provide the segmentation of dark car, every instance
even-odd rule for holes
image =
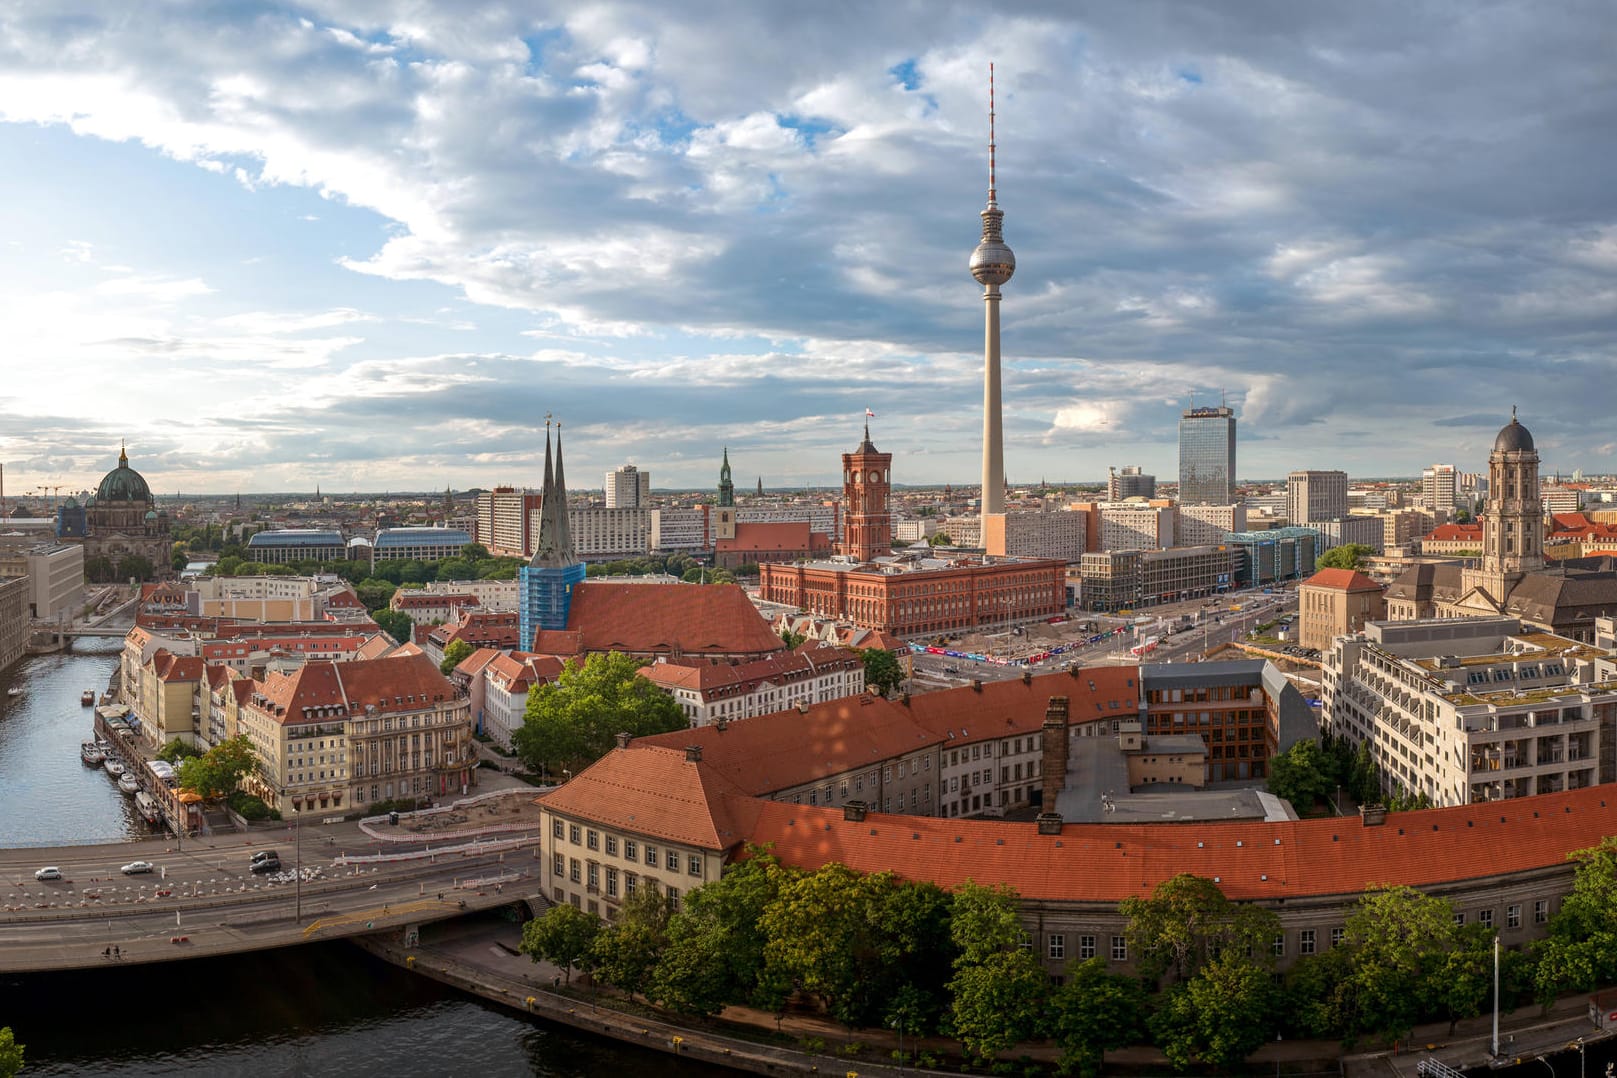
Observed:
[[[268,860],[278,860],[278,852],[273,850],[260,850],[255,852],[251,855],[250,864],[256,864],[261,861]]]
[[[250,867],[250,871],[256,874],[277,872],[281,871],[281,863],[277,857],[273,856],[254,861]]]

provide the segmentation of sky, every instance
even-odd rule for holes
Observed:
[[[1535,436],[1545,471],[1617,472],[1617,22],[1602,3],[1381,2],[913,2],[788,4],[740,0],[488,4],[319,0],[303,3],[15,0],[0,7],[0,455],[7,493],[91,486],[115,464],[120,440],[157,493],[331,492],[539,485],[548,415],[562,425],[570,487],[600,486],[603,472],[632,461],[660,488],[713,487],[726,447],[739,488],[833,485],[866,420],[898,483],[974,485],[981,470],[983,301],[966,268],[987,193],[988,64],[996,64],[999,205],[1018,266],[1003,299],[1005,469],[1012,484],[1098,480],[1114,465],[1176,478],[1179,411],[1224,397],[1239,415],[1239,475],[1272,478],[1294,468],[1344,468],[1354,477],[1412,475],[1434,461],[1479,471],[1513,404]]]

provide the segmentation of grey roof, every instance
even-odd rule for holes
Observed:
[[[304,546],[342,546],[344,541],[340,533],[333,530],[303,529],[281,529],[272,531],[259,532],[250,537],[247,547],[254,548]]]
[[[1493,447],[1494,452],[1514,452],[1533,451],[1535,447],[1531,433],[1521,425],[1513,413],[1510,423],[1500,430]]]
[[[1139,666],[1142,691],[1167,688],[1226,686],[1258,686],[1262,680],[1267,659],[1251,659],[1194,663],[1146,663]]]
[[[374,544],[377,549],[383,548],[424,545],[445,546],[455,545],[464,546],[472,542],[471,536],[463,530],[442,528],[415,527],[384,529],[378,532]]]

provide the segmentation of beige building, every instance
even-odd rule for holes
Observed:
[[[984,520],[982,542],[985,551],[988,555],[1062,560],[1069,563],[1078,562],[1086,548],[1087,514],[1084,510],[1051,510],[1047,507],[1038,511],[992,514]]]
[[[1287,474],[1286,506],[1289,523],[1293,525],[1306,525],[1339,520],[1348,515],[1348,477],[1345,471],[1298,470]]]
[[[1388,788],[1427,796],[1438,807],[1576,790],[1617,779],[1611,746],[1617,733],[1617,683],[1598,648],[1522,626],[1516,618],[1475,618],[1368,623],[1362,633],[1337,638],[1322,659],[1324,723],[1332,734],[1368,746]]]
[[[472,747],[469,703],[423,654],[346,662],[310,661],[287,673],[270,673],[255,685],[239,709],[239,727],[252,741],[262,763],[253,791],[287,816],[327,812],[384,801],[460,795],[475,781],[476,755]]]
[[[1352,570],[1322,569],[1298,585],[1299,617],[1298,641],[1301,647],[1325,651],[1335,637],[1360,632],[1367,622],[1385,619],[1386,609],[1383,587],[1369,576]]]
[[[257,622],[312,622],[319,619],[321,613],[318,595],[320,584],[308,577],[255,576],[251,577],[201,577],[189,585],[196,598],[187,597],[189,612],[207,616]]]
[[[1179,543],[1186,546],[1215,545],[1226,542],[1230,533],[1248,531],[1246,507],[1240,503],[1229,505],[1180,505],[1177,510],[1176,537]]]
[[[25,578],[0,576],[0,671],[5,670],[25,653],[29,637],[29,621],[27,611],[28,582]]]
[[[200,656],[175,654],[159,647],[141,666],[138,692],[131,705],[134,716],[140,721],[139,736],[148,747],[157,749],[176,739],[193,746],[198,745],[207,729],[202,713],[205,685],[204,661]]]
[[[651,511],[649,507],[605,508],[574,508],[568,512],[568,521],[576,553],[582,558],[634,557],[646,554],[651,548]]]
[[[29,582],[29,603],[32,616],[41,621],[71,621],[84,601],[84,546],[77,544],[42,544],[29,549],[26,554],[26,565]]]
[[[1176,542],[1177,511],[1173,506],[1164,504],[1150,504],[1142,500],[1119,503],[1099,503],[1094,510],[1099,514],[1098,549],[1102,551],[1129,550],[1152,550],[1174,546]]]

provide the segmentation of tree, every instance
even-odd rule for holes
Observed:
[[[1242,1061],[1268,1039],[1275,990],[1268,972],[1231,947],[1208,962],[1189,981],[1171,988],[1150,1024],[1158,1046],[1176,1069],[1184,1070],[1197,1060],[1221,1070]]]
[[[591,955],[595,969],[602,978],[633,996],[646,990],[666,944],[670,910],[668,900],[653,887],[640,887],[625,898],[617,920],[600,931],[592,942]]]
[[[474,650],[469,642],[461,639],[455,639],[445,648],[444,657],[440,664],[440,672],[447,677],[461,661],[472,655]]]
[[[202,756],[203,752],[192,745],[178,738],[174,738],[167,742],[157,753],[157,757],[172,764],[183,759]]]
[[[394,611],[390,609],[381,609],[371,612],[372,620],[397,643],[406,643],[410,641],[414,626],[413,622],[409,615],[401,611]]]
[[[0,1028],[0,1078],[13,1078],[22,1070],[24,1063],[24,1046],[16,1042],[12,1029],[8,1026]]]
[[[956,962],[983,962],[989,955],[1019,947],[1024,932],[1016,909],[1016,892],[1007,885],[982,886],[969,879],[953,892],[951,907],[950,927],[951,941],[957,954]]]
[[[779,634],[783,642],[788,649],[795,649],[806,641],[806,637],[804,634],[795,632],[787,628],[782,628]]]
[[[1361,567],[1364,558],[1376,553],[1375,548],[1364,544],[1349,543],[1327,549],[1316,558],[1316,567],[1355,570]]]
[[[1338,987],[1348,974],[1348,950],[1337,945],[1319,953],[1301,956],[1288,970],[1284,980],[1286,1005],[1281,1014],[1284,1030],[1293,1037],[1327,1039],[1341,1036],[1335,1005]]]
[[[592,946],[602,926],[598,917],[569,904],[561,904],[549,908],[542,916],[524,924],[519,950],[536,962],[546,960],[563,968],[566,982],[570,984],[571,972],[575,967],[586,972],[592,967]]]
[[[374,577],[367,577],[356,584],[354,589],[356,596],[369,612],[387,608],[392,597],[397,589],[397,583]]]
[[[590,655],[584,663],[568,662],[555,682],[537,686],[529,694],[523,724],[513,732],[513,743],[518,755],[532,772],[546,767],[558,773],[563,769],[579,770],[609,751],[619,731],[638,737],[685,728],[688,720],[674,698],[637,673],[640,662],[620,653]]]
[[[1593,991],[1598,985],[1617,980],[1617,836],[1608,836],[1597,846],[1573,852],[1568,858],[1577,862],[1572,889],[1548,924],[1548,937],[1537,945],[1538,959],[1534,985],[1540,1002],[1547,1006],[1557,995],[1571,990]]]
[[[203,754],[185,759],[176,770],[176,779],[180,788],[193,792],[207,801],[224,797],[235,791],[242,777],[256,768],[258,762],[257,755],[248,736],[243,734],[220,742]]]
[[[1060,1049],[1059,1067],[1062,1072],[1089,1076],[1101,1073],[1105,1051],[1134,1044],[1143,1030],[1140,1018],[1146,1011],[1145,993],[1137,980],[1107,972],[1105,960],[1098,957],[1084,961],[1074,960],[1067,966],[1065,983],[1051,993],[1047,1034]]]
[[[958,967],[949,987],[952,999],[951,1018],[953,1032],[965,1049],[986,1061],[1032,1037],[1036,1032],[1049,981],[1030,951],[1019,947],[987,955],[982,961],[968,962]]]
[[[1309,809],[1317,802],[1328,799],[1337,784],[1331,761],[1321,750],[1317,741],[1310,739],[1296,742],[1289,750],[1270,758],[1267,784],[1269,792],[1290,802],[1300,813]]]
[[[1183,872],[1157,885],[1149,898],[1130,897],[1119,903],[1119,910],[1129,920],[1125,931],[1131,951],[1139,955],[1136,966],[1141,976],[1155,980],[1170,972],[1178,982],[1191,978],[1219,951],[1269,956],[1273,938],[1280,932],[1278,917],[1272,912],[1253,905],[1232,903],[1212,880]]]
[[[1456,942],[1452,905],[1445,899],[1428,896],[1412,888],[1400,886],[1368,890],[1347,919],[1345,941],[1349,955],[1349,971],[1337,988],[1336,1011],[1340,1025],[1348,1035],[1366,1032],[1392,1037],[1406,1035],[1423,1016],[1436,1010],[1432,996],[1438,973]]]
[[[904,678],[903,670],[896,657],[888,650],[876,647],[861,649],[859,653],[864,665],[866,685],[884,697],[899,688]]]
[[[931,536],[927,541],[932,547],[949,546],[953,546],[953,539],[946,533],[940,531]]]
[[[122,580],[134,579],[142,581],[149,580],[153,576],[154,568],[152,562],[143,555],[129,554],[119,559],[117,565],[117,579]]]
[[[115,581],[117,577],[116,566],[112,559],[104,555],[96,555],[85,560],[84,571],[87,579],[95,583],[105,583]]]
[[[764,977],[766,934],[761,924],[764,911],[778,897],[781,887],[800,873],[783,867],[766,849],[751,848],[749,857],[727,867],[720,878],[691,891],[668,925],[668,943],[657,966],[649,993],[659,1004],[684,1014],[715,1015],[728,1003],[747,1003],[781,1012],[788,991],[778,978]]]

